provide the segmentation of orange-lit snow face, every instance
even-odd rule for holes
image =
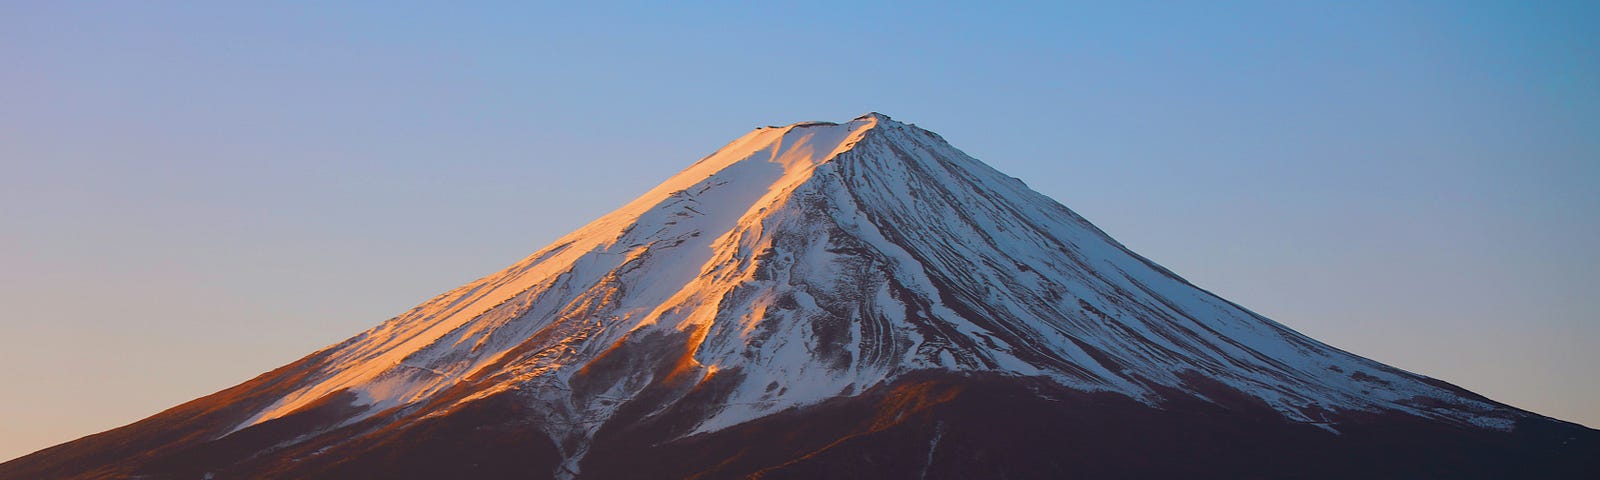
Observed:
[[[757,248],[762,239],[764,213],[783,205],[818,165],[847,150],[880,122],[880,116],[870,115],[845,124],[819,124],[757,129],[727,145],[631,202],[506,269],[435,298],[336,348],[322,379],[288,395],[240,428],[289,414],[334,393],[348,389],[376,411],[428,398],[462,379],[483,377],[483,368],[505,364],[508,354],[526,354],[525,341],[543,342],[535,359],[521,361],[512,367],[518,374],[490,381],[523,381],[570,367],[566,360],[580,350],[611,347],[632,331],[669,319],[671,328],[690,333],[684,353],[669,373],[672,377],[703,374],[695,355],[718,311],[717,300],[754,271],[748,262],[741,268],[727,268],[728,260]],[[581,317],[583,312],[613,308],[623,301],[634,307],[593,319],[589,328],[568,328],[564,322],[551,321],[547,331],[518,323],[531,310],[565,311],[561,318]],[[607,276],[646,264],[671,276],[625,289],[605,286]],[[559,305],[541,294],[581,280],[599,283],[599,287]],[[653,239],[647,243],[629,243],[636,238]]]

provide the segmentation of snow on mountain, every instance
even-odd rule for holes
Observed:
[[[1075,390],[1121,393],[1153,406],[1176,392],[1205,399],[1204,383],[1216,382],[1261,400],[1289,420],[1322,425],[1330,412],[1395,411],[1443,421],[1506,429],[1522,414],[1446,385],[1329,347],[1197,287],[1130,251],[1060,204],[954,148],[933,133],[873,112],[842,124],[815,122],[753,130],[629,203],[505,269],[456,289],[318,354],[323,361],[271,404],[233,427],[234,432],[352,393],[354,409],[333,428],[394,411],[441,415],[483,398],[511,392],[538,406],[545,430],[563,451],[562,476],[575,475],[591,438],[622,406],[647,394],[662,410],[688,394],[686,389],[651,390],[665,384],[718,385],[725,394],[696,419],[692,432],[712,432],[790,408],[857,393],[914,371],[930,369],[1046,378]]]
[[[366,332],[238,385],[132,423],[0,464],[0,479],[225,478],[963,478],[1589,478],[1600,465],[1600,432],[1521,411],[1458,388],[1328,347],[1199,288],[1120,245],[1072,211],[957,150],[932,132],[871,113],[845,123],[810,122],[751,131],[633,201],[505,269],[446,293]]]

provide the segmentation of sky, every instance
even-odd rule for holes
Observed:
[[[1432,2],[1113,2],[992,5],[939,3],[711,2],[696,5],[346,2],[0,2],[0,390],[0,460],[115,427],[238,383],[357,333],[444,291],[497,270],[618,206],[754,127],[811,120],[843,121],[872,110],[936,131],[961,149],[1071,207],[1127,246],[1216,293],[1334,346],[1557,418],[1600,427],[1600,104],[1600,2]]]

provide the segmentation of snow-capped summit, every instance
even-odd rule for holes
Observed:
[[[517,473],[529,477],[826,476],[848,471],[864,475],[1053,476],[1070,471],[1275,476],[1276,468],[1249,469],[1228,462],[1177,468],[1102,464],[1049,452],[1115,444],[1128,431],[1153,435],[1120,451],[1179,448],[1183,434],[1202,442],[1237,436],[1274,448],[1301,446],[1355,458],[1382,450],[1373,438],[1449,439],[1514,460],[1512,441],[1536,423],[1594,444],[1593,432],[1498,404],[1453,386],[1332,348],[1205,291],[1124,247],[1067,208],[947,144],[936,134],[872,111],[845,123],[811,122],[752,130],[620,208],[498,272],[436,297],[364,333],[241,385],[142,422],[0,466],[0,477],[42,472],[181,475],[211,472],[248,476],[426,476],[436,466],[460,475]],[[1465,472],[1502,471],[1491,455]],[[1041,425],[1058,425],[1025,441],[1010,437]],[[1382,472],[1330,469],[1311,474]]]

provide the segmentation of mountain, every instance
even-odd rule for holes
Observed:
[[[370,330],[249,381],[128,425],[0,464],[0,478],[1149,478],[1432,478],[1581,477],[1596,474],[1600,432],[1505,406],[1454,386],[1338,350],[1218,297],[1132,252],[1062,205],[954,148],[932,132],[873,113],[842,124],[814,122],[753,130],[615,211],[500,271],[441,295]]]

